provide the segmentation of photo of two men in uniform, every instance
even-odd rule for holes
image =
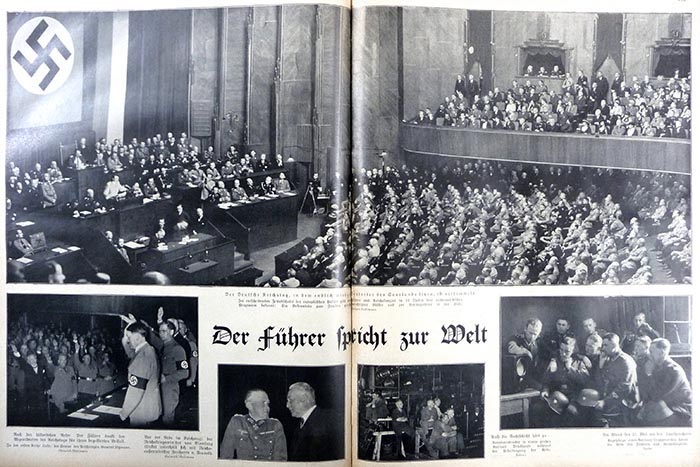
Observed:
[[[219,458],[267,461],[289,461],[308,462],[335,460],[344,458],[344,392],[345,366],[323,367],[286,367],[231,365],[219,365]]]
[[[501,305],[502,340],[501,391],[501,428],[632,427],[690,427],[692,411],[690,332],[691,322],[689,296],[670,297],[503,297]]]

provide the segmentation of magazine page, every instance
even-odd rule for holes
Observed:
[[[691,117],[691,52],[697,49],[696,7],[680,1],[654,5],[625,2],[562,5],[556,2],[400,2],[357,1],[353,5],[353,325],[357,339],[353,373],[353,460],[360,465],[432,461],[460,465],[661,465],[699,465],[697,411],[691,397],[698,382],[693,334],[697,334],[692,232],[695,175],[691,171],[693,125]]]
[[[3,342],[0,413],[0,457],[3,465],[219,465],[251,461],[350,464],[350,395],[351,345],[341,338],[352,323],[348,280],[350,88],[350,4],[344,3],[214,1],[208,2],[12,2],[3,4],[1,39],[6,45],[2,122],[5,228],[4,232],[0,338]]]

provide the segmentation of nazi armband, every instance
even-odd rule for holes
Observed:
[[[138,389],[145,390],[147,386],[148,382],[148,379],[140,377],[137,376],[132,374],[133,375],[129,375],[128,380],[130,386]]]

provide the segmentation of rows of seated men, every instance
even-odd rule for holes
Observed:
[[[11,412],[24,423],[35,424],[45,424],[48,411],[46,394],[48,394],[51,413],[64,414],[72,407],[85,405],[96,397],[108,393],[125,381],[126,375],[118,370],[114,357],[120,348],[118,339],[101,328],[94,328],[82,333],[69,327],[62,328],[54,325],[30,325],[21,321],[10,322],[8,332],[8,396],[12,402]]]
[[[124,337],[120,343],[119,334],[104,328],[93,327],[83,333],[65,324],[28,324],[28,318],[10,323],[8,338],[8,393],[13,406],[14,423],[34,425],[58,424],[63,423],[67,414],[90,403],[97,397],[103,396],[126,382],[128,362],[125,358],[131,350]],[[196,340],[184,320],[172,318],[163,320],[163,312],[159,310],[157,326],[160,334],[142,319],[141,323],[149,343],[158,349],[161,386],[157,391],[165,391],[165,383],[170,383],[170,393],[162,393],[164,407],[162,421],[164,425],[173,425],[176,407],[180,413],[188,406],[196,406],[196,399],[187,398],[187,393],[196,391],[193,387],[197,379],[198,360]],[[133,315],[121,317],[128,323],[136,322]],[[182,386],[180,390],[172,393],[172,383]],[[177,369],[170,368],[177,363]],[[122,347],[127,355],[122,354]]]
[[[538,389],[541,397],[533,400],[530,411],[531,427],[594,426],[690,426],[692,407],[692,390],[684,369],[670,355],[672,345],[647,323],[645,312],[634,314],[631,331],[619,330],[612,332],[601,329],[592,317],[584,317],[579,328],[567,317],[559,317],[544,330],[542,321],[537,318],[528,319],[522,332],[508,338],[504,346],[504,358],[519,358],[526,371],[520,384],[523,388]]]
[[[465,163],[451,162],[434,172],[407,167],[366,170],[355,174],[353,282],[358,284],[417,285],[501,284],[646,284],[657,281],[649,261],[646,226],[666,225],[673,216],[688,219],[689,179],[670,174],[620,170],[545,166],[487,161]],[[670,244],[664,254],[671,255],[677,248]],[[657,209],[661,199],[666,209]]]
[[[171,132],[163,139],[160,134],[141,142],[135,138],[126,145],[117,139],[110,144],[103,138],[90,148],[83,137],[63,168],[55,160],[45,169],[38,163],[30,170],[23,172],[19,166],[11,162],[8,168],[7,192],[9,209],[16,211],[26,211],[55,206],[62,203],[53,186],[78,171],[91,167],[103,167],[105,172],[111,175],[106,185],[101,187],[91,187],[79,196],[83,198],[83,206],[78,202],[73,208],[93,211],[95,203],[102,204],[129,198],[156,197],[174,187],[193,187],[201,190],[201,199],[216,202],[226,202],[258,195],[291,190],[290,183],[281,171],[285,169],[285,163],[281,154],[277,154],[273,161],[265,154],[257,154],[254,150],[241,155],[232,145],[225,154],[217,154],[210,145],[204,153],[183,133],[177,141]],[[279,174],[260,183],[253,183],[251,175],[274,170]],[[134,181],[129,184],[122,183],[119,174],[130,170],[134,175]],[[230,193],[223,185],[223,180],[236,180],[234,188]]]
[[[629,81],[616,72],[611,85],[600,70],[590,84],[587,76],[579,69],[578,79],[574,80],[569,72],[564,75],[561,89],[549,89],[543,80],[534,78],[521,83],[515,80],[510,88],[504,92],[498,88],[482,93],[480,82],[470,75],[466,81],[459,75],[452,95],[446,97],[434,112],[431,108],[421,109],[411,123],[422,125],[440,125],[465,128],[592,134],[600,135],[690,138],[691,128],[691,113],[690,106],[691,84],[690,77],[675,77],[667,80],[660,77],[653,81],[647,75],[641,80],[635,76]]]
[[[289,268],[285,273],[273,276],[270,280],[263,284],[264,287],[287,287],[291,288],[304,287],[336,288],[348,285],[350,274],[350,268],[348,262],[350,252],[348,240],[350,233],[350,224],[351,214],[349,208],[349,201],[344,200],[337,204],[332,204],[325,219],[323,234],[315,238],[312,247],[304,247],[304,252],[294,260]]]

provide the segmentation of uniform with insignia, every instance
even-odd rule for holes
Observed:
[[[162,408],[159,387],[160,374],[157,356],[153,347],[146,342],[141,345],[135,350],[125,345],[125,349],[131,360],[128,369],[128,387],[120,416],[123,420],[129,417],[131,426],[142,426],[154,422],[161,416]]]
[[[256,460],[287,461],[287,446],[286,439],[282,425],[276,418],[270,418],[255,420],[249,415],[242,415],[236,414],[230,419],[224,435],[220,450],[220,458],[229,459]]]
[[[173,338],[163,343],[163,347],[161,353],[161,371],[164,378],[161,381],[161,391],[163,407],[163,423],[168,424],[172,424],[175,416],[175,411],[179,402],[180,391],[179,382],[186,379],[189,374],[189,365],[187,360],[185,350]]]

